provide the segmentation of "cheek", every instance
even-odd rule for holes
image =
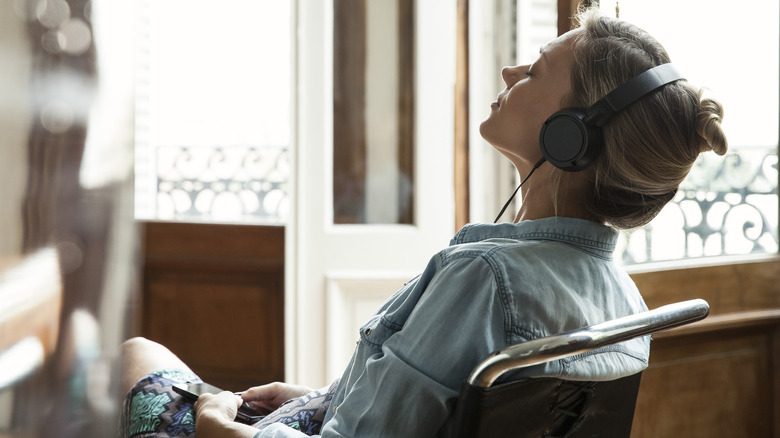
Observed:
[[[525,107],[516,109],[510,113],[512,122],[507,124],[506,129],[509,139],[511,142],[511,147],[520,151],[528,151],[538,149],[538,140],[540,131],[543,123],[546,119],[547,115],[541,113],[533,108]]]
[[[519,125],[512,120],[499,114],[493,114],[480,125],[480,133],[483,138],[496,149],[506,151],[517,149],[517,145],[519,141]]]
[[[520,105],[518,101],[506,102],[504,106],[496,110],[492,110],[490,114],[480,125],[480,133],[483,138],[494,147],[528,157],[536,156],[539,151],[538,139],[541,128],[549,115],[547,108],[541,109],[536,105]]]

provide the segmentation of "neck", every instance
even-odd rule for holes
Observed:
[[[560,172],[551,165],[543,164],[521,188],[521,197],[522,201],[514,220],[516,223],[522,220],[531,220],[557,216],[579,218],[593,220],[592,216],[587,210],[583,201],[589,194],[589,178],[585,171],[575,173],[563,172],[557,187],[552,184],[551,177],[554,172]]]

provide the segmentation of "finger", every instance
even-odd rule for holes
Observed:
[[[199,396],[195,402],[193,406],[196,411],[200,409],[200,407],[209,402],[214,396],[213,394],[208,393],[204,393]]]
[[[271,400],[275,398],[283,391],[284,385],[280,381],[268,384],[254,387],[248,389],[240,394],[243,400],[248,401],[256,401]]]
[[[236,404],[236,407],[240,407],[244,402],[244,400],[239,396],[233,393],[230,393],[230,395],[233,399]]]
[[[226,391],[217,394],[202,394],[195,403],[194,407],[196,411],[202,408],[209,407],[214,407],[225,406],[231,411],[236,411],[243,403],[243,399],[232,392]]]
[[[229,406],[231,401],[235,404],[237,409],[244,402],[242,398],[234,393],[229,391],[223,391],[216,395],[215,397],[219,402]]]

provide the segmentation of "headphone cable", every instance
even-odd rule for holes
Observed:
[[[511,202],[514,198],[521,187],[530,177],[534,172],[537,169],[547,160],[543,156],[534,166],[529,173],[520,183],[508,200],[504,205],[493,223],[497,223],[506,210]]]

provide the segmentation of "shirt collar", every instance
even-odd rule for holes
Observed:
[[[588,220],[564,217],[552,217],[535,220],[528,220],[517,223],[483,224],[468,224],[458,231],[451,241],[451,245],[483,241],[488,239],[537,240],[545,240],[558,241],[580,247],[587,250],[599,252],[610,257],[616,246],[618,231],[611,227]]]

